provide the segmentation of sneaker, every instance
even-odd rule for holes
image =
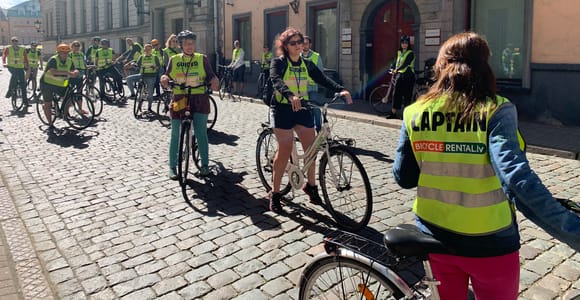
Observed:
[[[396,119],[398,118],[396,114],[397,113],[393,113],[391,112],[386,115],[386,119]]]
[[[209,176],[210,174],[210,170],[208,166],[203,166],[200,168],[199,175],[202,176]]]
[[[311,203],[315,205],[322,205],[322,200],[319,195],[318,192],[318,187],[316,186],[312,186],[307,183],[306,182],[302,189],[309,197]]]
[[[177,180],[178,178],[175,168],[170,168],[169,171],[169,179],[173,180]]]
[[[278,214],[282,213],[283,211],[281,204],[282,195],[278,192],[272,192],[270,193],[269,194],[269,207],[270,211],[271,211]]]

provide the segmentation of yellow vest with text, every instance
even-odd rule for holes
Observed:
[[[97,65],[97,69],[101,70],[104,69],[108,68],[112,63],[113,59],[113,52],[111,48],[103,49],[105,48],[99,48],[96,53]]]
[[[404,52],[403,53],[400,49],[397,54],[396,68],[398,69],[398,73],[403,73],[407,71],[407,69],[410,69],[413,73],[414,71],[414,58],[408,66],[402,69],[399,69],[405,61],[407,57],[411,52],[412,54],[412,50],[407,50]]]
[[[140,73],[146,75],[158,74],[157,73],[157,69],[155,68],[159,62],[157,57],[153,55],[147,56],[148,55],[145,55],[141,56],[141,69]]]
[[[187,86],[197,86],[205,82],[206,73],[204,67],[204,55],[199,53],[194,53],[193,58],[188,58],[182,53],[173,56],[171,60],[171,71],[169,76],[175,83],[184,84]],[[188,101],[187,97],[182,97],[181,99],[173,102],[173,111],[179,111],[185,109],[187,105]],[[207,90],[207,86],[203,86],[192,89],[190,93],[193,95],[205,94]],[[183,95],[187,95],[187,90],[175,85],[173,89],[174,96]]]
[[[53,75],[47,68],[44,73],[41,79],[46,83],[54,86],[61,87],[67,87],[69,82],[68,76],[57,75]],[[58,54],[50,58],[49,62],[50,64],[50,60],[56,60],[56,71],[70,71],[72,66],[73,66],[73,62],[71,58],[67,56],[65,63],[62,63],[60,59]]]
[[[29,64],[29,67],[33,68],[37,68],[39,67],[39,63],[40,51],[38,50],[33,51],[32,49],[29,49],[29,51],[27,51],[27,56]]]
[[[298,67],[292,65],[288,59],[287,64],[287,68],[284,74],[283,79],[285,83],[288,87],[291,92],[295,95],[303,98],[303,100],[309,100],[307,89],[308,82],[311,78],[308,73],[306,65],[303,59]],[[285,104],[289,103],[288,99],[281,94],[276,90],[275,97],[277,102]]]
[[[76,69],[81,70],[86,70],[86,65],[84,53],[80,52],[74,53],[76,52],[70,52],[69,55],[71,58],[73,62]]]
[[[24,51],[25,51],[24,47],[18,47],[18,52],[16,52],[13,46],[9,46],[8,48],[7,63],[7,67],[9,67],[19,69],[23,69],[24,67]]]
[[[503,192],[500,182],[491,164],[488,151],[488,124],[491,117],[501,105],[510,102],[506,99],[497,95],[497,104],[494,108],[492,100],[488,100],[482,112],[475,115],[474,119],[464,124],[458,121],[459,112],[444,110],[446,97],[425,103],[419,101],[404,110],[404,120],[415,157],[421,170],[417,190],[417,196],[413,208],[414,213],[423,220],[434,225],[458,234],[474,236],[491,234],[502,230],[512,225],[514,214],[512,205]],[[521,148],[526,147],[518,131],[518,137]]]

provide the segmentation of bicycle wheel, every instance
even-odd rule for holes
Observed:
[[[349,148],[345,146],[339,145],[330,148],[330,158],[325,154],[321,159],[319,169],[319,179],[322,192],[329,211],[337,223],[339,227],[349,231],[357,231],[365,227],[369,222],[372,212],[372,192],[369,180],[366,172],[361,162]]]
[[[20,86],[20,83],[17,83],[16,88],[12,93],[11,99],[12,107],[14,111],[21,111],[25,109],[26,101],[23,96],[22,93]]]
[[[105,80],[104,89],[104,93],[107,101],[111,102],[115,100],[115,89],[116,91],[115,85],[112,79],[108,77],[107,77],[103,80]]]
[[[369,102],[372,109],[378,113],[382,113],[381,114],[389,112],[391,109],[392,103],[391,95],[389,95],[390,84],[382,84],[371,91],[369,98]]]
[[[227,82],[225,77],[221,79],[220,78],[218,91],[220,99],[220,100],[224,100],[224,99],[226,96],[226,86]]]
[[[37,115],[43,124],[48,125],[49,125],[53,124],[56,118],[56,108],[55,103],[53,100],[51,107],[51,115],[50,119],[47,118],[44,112],[44,102],[39,100],[36,104],[36,109]]]
[[[191,153],[192,159],[198,171],[202,170],[201,169],[201,160],[197,142],[192,130],[191,139],[191,145],[192,143],[191,149]]]
[[[214,127],[217,120],[217,116],[218,112],[217,104],[214,98],[210,96],[209,97],[210,111],[208,115],[207,125],[207,129],[210,130]]]
[[[142,106],[144,99],[146,96],[144,92],[144,85],[142,82],[138,82],[137,85],[136,97],[135,97],[133,109],[133,114],[136,119],[140,119],[142,111]]]
[[[169,104],[171,100],[171,93],[169,92],[164,92],[158,100],[157,107],[157,118],[162,125],[168,128],[171,122]]]
[[[85,95],[80,93],[74,93],[67,98],[63,104],[64,116],[65,121],[73,128],[78,130],[82,130],[86,128],[91,125],[94,119],[94,108],[93,103],[91,99]]]
[[[256,98],[258,99],[262,99],[264,91],[265,81],[265,77],[263,72],[261,72],[258,79],[257,86],[257,91]]]
[[[258,138],[256,148],[256,164],[259,178],[268,193],[272,190],[271,184],[272,180],[274,157],[277,151],[278,143],[272,129],[268,128],[261,132]],[[290,181],[286,173],[285,173],[282,179],[282,186],[281,191],[282,195],[289,193],[291,189]]]
[[[308,266],[303,272],[300,280],[299,291],[299,300],[312,299],[399,299],[404,295],[391,281],[370,266],[350,258],[338,256],[330,256],[322,258]]]
[[[191,124],[188,122],[182,122],[180,128],[179,148],[178,161],[178,180],[181,187],[184,188],[187,183],[187,179],[189,174],[189,159],[191,151]]]
[[[94,117],[98,116],[102,113],[103,107],[103,100],[100,96],[99,89],[94,86],[88,86],[85,93],[90,98],[93,103],[94,111]]]

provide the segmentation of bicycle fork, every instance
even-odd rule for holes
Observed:
[[[422,281],[423,282],[428,286],[431,292],[431,297],[428,299],[433,300],[440,300],[440,298],[437,286],[441,284],[441,282],[437,280],[436,279],[433,274],[431,266],[429,260],[424,260],[423,263],[424,268],[425,272],[425,276]]]

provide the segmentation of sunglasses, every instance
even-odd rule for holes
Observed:
[[[289,41],[288,44],[288,45],[292,46],[301,45],[304,43],[304,40],[300,39],[300,40],[293,41]]]

